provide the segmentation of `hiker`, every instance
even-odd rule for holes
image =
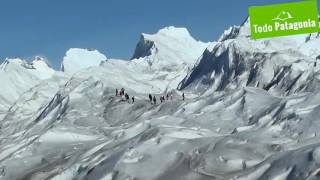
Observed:
[[[152,96],[153,95],[149,94],[149,99],[152,104]]]
[[[162,96],[162,101],[165,102],[165,98],[166,97]]]
[[[169,100],[169,94],[167,94],[166,97],[167,100]]]
[[[122,97],[123,94],[124,96],[125,94],[124,88],[121,88],[121,93],[120,91]]]
[[[116,96],[118,96],[118,89],[116,87]]]
[[[136,97],[132,96],[132,103],[134,103],[135,98]]]
[[[156,104],[156,97],[154,95],[153,100],[154,104]]]
[[[160,97],[160,102],[162,103],[163,102],[162,97],[161,95]]]
[[[318,66],[317,65],[318,60],[320,59],[320,55],[319,54],[316,58],[315,62],[314,63],[314,67]]]
[[[129,96],[126,92],[125,97],[126,101],[129,102]]]
[[[185,94],[183,92],[182,96],[184,102],[185,99]]]
[[[1,169],[0,173],[0,177],[3,176],[5,176],[5,167],[4,165]]]
[[[173,99],[173,95],[171,93],[170,98],[172,101]]]

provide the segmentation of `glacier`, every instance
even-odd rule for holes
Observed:
[[[312,34],[273,38],[255,41],[250,39],[249,17],[242,25],[229,27],[216,42],[202,42],[194,39],[186,28],[166,27],[153,34],[142,34],[131,59],[125,60],[108,58],[97,50],[73,48],[68,51],[63,59],[60,72],[53,70],[44,58],[36,57],[34,61],[28,62],[22,59],[6,59],[0,66],[0,82],[2,86],[0,93],[0,180],[39,179],[62,180],[67,179],[128,180],[204,180],[219,179],[242,180],[270,179],[277,180],[302,179],[319,179],[320,173],[319,110],[320,106],[319,81],[319,33]],[[126,93],[135,97],[135,102],[127,102],[115,93],[116,88],[124,88]],[[158,98],[168,94],[173,97],[162,103],[152,104],[147,97],[149,93]],[[182,92],[187,97],[182,101]]]

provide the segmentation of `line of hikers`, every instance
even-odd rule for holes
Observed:
[[[117,88],[116,91],[116,96],[121,96],[122,97],[124,95],[126,101],[129,102],[130,97],[129,96],[127,93],[126,94],[124,88],[121,88],[120,92]],[[134,103],[135,99],[135,97],[133,96],[130,98],[132,99],[132,103]]]
[[[124,88],[121,88],[120,91],[117,89],[116,90],[116,96],[120,96],[122,97],[124,95],[126,101],[129,102],[130,97],[129,96],[127,93],[126,94]],[[169,101],[169,96],[171,101],[172,99],[173,101],[173,96],[171,93],[170,96],[167,92],[166,97],[164,96],[160,96],[160,101],[161,103],[165,102],[165,100]],[[151,96],[153,95],[149,94],[149,100],[151,103],[156,104],[157,102],[156,96]],[[183,92],[182,96],[183,102],[185,99],[185,95]],[[135,99],[134,95],[133,97],[132,95],[132,103],[134,103]]]
[[[167,100],[168,101],[170,97],[170,100],[173,100],[173,96],[172,94],[168,95],[170,94],[166,94],[166,96],[160,96],[160,103],[163,103]],[[156,96],[151,96],[153,95],[149,94],[149,100],[152,104],[153,101],[153,104],[156,104],[157,102]],[[182,95],[183,100],[185,99],[184,96],[185,98],[184,92]]]

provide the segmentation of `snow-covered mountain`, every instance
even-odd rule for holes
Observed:
[[[239,27],[232,27],[221,36],[220,40],[217,44],[206,49],[202,56],[180,85],[178,89],[192,89],[199,92],[203,92],[209,89],[216,91],[223,91],[227,89],[235,89],[246,86],[257,87],[268,91],[275,94],[292,94],[298,92],[314,91],[319,88],[319,84],[318,77],[320,64],[317,64],[317,58],[320,54],[320,49],[315,46],[320,43],[320,40],[316,34],[274,38],[261,40],[251,40],[249,36],[249,20]]]
[[[142,34],[141,38],[136,47],[133,57],[130,61],[115,59],[110,59],[102,64],[99,70],[101,74],[96,78],[100,78],[105,74],[106,81],[114,88],[121,86],[131,90],[137,93],[162,93],[175,89],[180,82],[185,76],[194,63],[201,55],[207,46],[208,44],[200,41],[196,41],[185,28],[179,28],[170,26],[172,27],[167,27],[160,30],[155,34],[150,35],[148,34]],[[92,71],[97,71],[96,67],[88,70],[90,72],[78,74],[83,75],[92,76]]]
[[[224,32],[217,42],[205,43],[194,40],[185,28],[167,27],[152,35],[142,34],[131,61],[108,58],[96,50],[76,49],[69,50],[63,60],[61,72],[53,71],[41,57],[30,63],[20,59],[9,59],[0,65],[0,82],[4,85],[0,92],[0,172],[0,180],[31,179],[55,179],[148,180],[169,179],[198,180],[225,179],[241,180],[270,179],[318,179],[320,159],[320,143],[318,139],[320,96],[318,90],[318,56],[319,34],[303,35],[268,39],[254,41],[250,39],[248,20],[240,26],[234,26]],[[115,94],[115,89],[123,87],[130,97],[135,96],[135,103],[130,98],[130,104]],[[149,92],[158,99],[156,106],[150,103],[148,97]],[[162,103],[159,102],[159,97],[168,93],[170,97]],[[181,92],[185,93],[186,99],[182,101]]]
[[[147,62],[154,68],[158,68],[168,69],[168,68],[183,64],[189,65],[193,65],[195,60],[202,54],[204,50],[208,45],[208,43],[204,43],[200,41],[196,41],[190,34],[186,28],[179,28],[171,26],[162,29],[157,33],[152,35],[148,34],[142,34],[139,43],[138,43],[132,59],[146,58]]]

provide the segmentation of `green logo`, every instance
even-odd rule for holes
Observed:
[[[251,37],[254,39],[282,36],[293,35],[298,34],[319,32],[319,22],[317,5],[317,1],[314,0],[306,1],[290,3],[280,4],[265,6],[258,6],[250,7],[249,10],[251,30]]]

